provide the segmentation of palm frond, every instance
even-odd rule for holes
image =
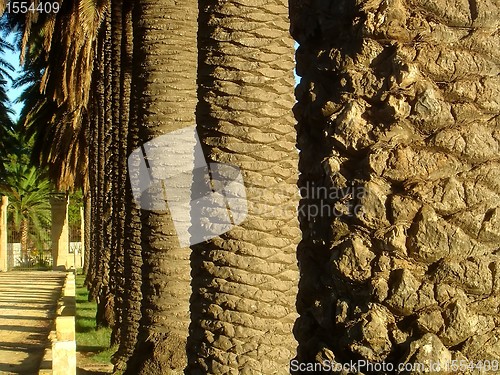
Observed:
[[[50,221],[50,205],[49,201],[50,195],[53,190],[51,184],[40,169],[24,163],[20,160],[14,160],[8,167],[6,172],[0,179],[0,191],[9,197],[9,213],[16,227],[24,220],[31,226],[35,228],[42,223],[46,223]]]

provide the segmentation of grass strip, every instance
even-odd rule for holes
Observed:
[[[76,280],[76,334],[77,352],[81,353],[90,363],[101,364],[111,364],[111,357],[116,350],[116,347],[110,347],[111,328],[102,328],[96,329],[96,321],[95,321],[97,306],[95,302],[88,302],[88,291],[84,284],[85,279],[85,275],[77,275]]]

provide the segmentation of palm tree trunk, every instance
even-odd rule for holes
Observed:
[[[97,183],[98,179],[97,166],[98,142],[98,124],[96,120],[96,102],[95,95],[91,94],[89,101],[88,114],[84,119],[87,123],[86,126],[87,136],[89,139],[89,187],[88,192],[89,198],[86,202],[91,204],[85,207],[90,217],[87,223],[89,228],[90,240],[88,243],[88,262],[85,280],[85,284],[89,292],[89,301],[92,297],[91,291],[92,283],[95,278],[96,268],[96,240],[98,233],[96,225],[96,217]],[[96,77],[96,69],[94,69],[93,76]],[[94,79],[92,85],[95,87]]]
[[[136,345],[141,316],[141,308],[142,294],[141,290],[142,278],[141,268],[143,263],[141,253],[141,213],[139,209],[133,202],[133,197],[131,187],[127,181],[125,194],[128,202],[126,209],[124,248],[124,268],[125,282],[123,308],[124,313],[122,324],[120,331],[121,335],[119,342],[119,347],[113,358],[113,362],[115,365],[115,370],[122,370],[126,367],[126,363],[133,353]],[[137,134],[128,134],[132,144],[137,144]]]
[[[192,0],[181,2],[169,0],[141,0],[134,4],[133,26],[134,30],[134,60],[133,79],[135,110],[131,125],[138,128],[140,144],[172,131],[193,125],[196,102],[196,30],[197,2]],[[165,374],[169,369],[182,370],[186,363],[185,344],[188,332],[190,283],[189,248],[181,248],[168,210],[162,211],[141,211],[142,230],[142,257],[143,261],[142,286],[142,317],[135,351],[128,363],[126,374]],[[165,155],[160,155],[160,161],[150,155],[152,163],[162,163]],[[167,163],[176,164],[175,159],[169,156]]]
[[[22,217],[20,225],[21,240],[21,256],[23,265],[26,266],[28,265],[27,262],[29,258],[28,249],[29,224],[28,219]]]
[[[112,346],[119,344],[124,314],[127,313],[123,310],[124,302],[124,258],[123,247],[125,206],[124,205],[124,187],[126,183],[127,171],[126,163],[127,159],[126,150],[127,146],[126,139],[126,131],[128,124],[128,116],[122,115],[128,112],[128,108],[122,106],[122,96],[129,96],[129,92],[125,93],[122,89],[121,57],[122,53],[122,25],[123,19],[122,10],[124,5],[122,0],[111,0],[111,38],[112,100],[112,120],[113,124],[112,137],[112,189],[113,194],[112,201],[112,237],[110,267],[110,285],[114,298],[114,309],[115,323],[112,330],[111,341]]]
[[[298,360],[304,363],[329,359],[343,364],[353,358],[370,362],[401,363],[449,363],[454,359],[471,363],[486,359],[499,360],[499,351],[489,344],[500,334],[496,252],[500,242],[498,136],[498,68],[500,40],[497,36],[498,6],[492,11],[488,3],[412,2],[333,2],[327,7],[296,1],[293,8],[293,33],[300,45],[297,55],[298,71],[302,78],[297,94],[298,104],[296,108],[301,156],[301,188],[310,193],[301,206],[303,212],[318,212],[317,207],[325,206],[330,209],[322,215],[303,216],[303,238],[299,253],[302,274],[298,305],[300,315],[296,332],[300,343]],[[311,186],[333,197],[311,197]]]
[[[293,42],[289,34],[287,1],[240,1],[211,2],[207,0],[200,3],[199,29],[199,101],[197,121],[201,141],[209,161],[236,165],[242,170],[247,195],[248,215],[243,223],[226,233],[208,242],[193,247],[192,261],[193,293],[191,307],[191,323],[188,347],[190,374],[213,374],[246,373],[266,374],[285,373],[295,352],[296,344],[291,331],[296,317],[295,306],[298,277],[295,249],[300,237],[296,211],[298,202],[296,169],[298,157],[295,147],[294,121],[292,116],[294,77]]]
[[[110,265],[113,248],[112,238],[114,237],[115,229],[112,222],[113,210],[113,198],[114,192],[112,188],[113,172],[113,150],[112,139],[114,123],[112,117],[112,73],[111,64],[112,50],[111,17],[109,11],[104,18],[103,25],[105,32],[104,51],[103,55],[104,71],[103,81],[104,85],[103,105],[104,117],[104,141],[102,159],[102,199],[103,207],[102,218],[103,236],[102,240],[103,246],[100,256],[97,277],[98,283],[97,292],[98,290],[96,321],[97,327],[113,327],[115,319],[114,312],[114,292],[110,280]]]
[[[141,229],[140,210],[133,204],[128,204],[127,209],[125,225],[124,252],[124,270],[125,280],[123,304],[123,316],[120,331],[119,347],[117,351],[114,355],[112,361],[115,365],[115,370],[122,370],[126,368],[126,363],[133,353],[136,345],[141,317],[141,308],[142,294],[141,290],[142,278],[141,268],[143,263],[141,253]],[[129,202],[133,202],[132,190],[127,182],[126,191],[126,196]]]
[[[87,276],[89,272],[89,268],[91,257],[91,224],[91,200],[90,193],[88,190],[84,195],[83,201],[84,205],[84,257],[83,274]]]
[[[141,268],[142,264],[141,249],[141,228],[140,211],[134,202],[130,183],[127,179],[124,183],[125,220],[123,224],[124,228],[123,249],[123,275],[124,289],[121,324],[118,350],[113,356],[112,361],[115,366],[115,370],[122,370],[126,369],[126,363],[133,353],[135,347],[141,314]],[[128,155],[136,148],[140,146],[138,139],[137,127],[128,128],[130,108],[130,102],[132,71],[132,55],[133,51],[132,18],[133,4],[125,3],[122,12],[121,64],[120,70],[121,76],[120,113],[124,133],[122,139],[127,141],[121,143],[120,158],[125,161]],[[127,171],[126,165],[123,170]]]
[[[91,145],[94,149],[94,169],[95,177],[94,181],[92,202],[93,206],[93,254],[93,262],[92,264],[93,276],[90,280],[89,293],[89,299],[94,300],[98,299],[100,288],[102,284],[102,263],[104,248],[104,192],[105,186],[104,175],[105,153],[105,87],[104,80],[105,78],[104,53],[106,38],[106,28],[101,26],[99,32],[96,45],[96,54],[94,62],[94,76],[92,82],[94,86],[93,94],[93,103],[95,122],[95,142]]]

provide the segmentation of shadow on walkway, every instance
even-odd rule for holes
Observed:
[[[17,373],[26,375],[37,374],[48,341],[48,337],[66,273],[62,272],[28,271],[24,272],[16,271],[7,273],[0,273],[0,372]]]

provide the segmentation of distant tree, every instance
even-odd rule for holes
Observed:
[[[28,251],[30,244],[34,244],[39,243],[41,231],[50,225],[51,219],[51,214],[49,198],[52,191],[52,187],[50,182],[39,169],[28,164],[23,156],[14,155],[10,157],[10,163],[4,164],[5,172],[0,179],[0,193],[9,197],[9,205],[8,210],[10,218],[16,228],[20,230],[21,234],[21,247],[23,262],[28,259]]]
[[[80,210],[83,205],[83,195],[80,190],[76,190],[76,191],[70,194],[69,198],[68,215],[68,219],[69,225],[75,227],[81,225],[81,212]]]
[[[0,158],[3,162],[8,155],[8,151],[12,149],[14,144],[14,140],[12,136],[12,133],[14,125],[10,115],[13,114],[8,97],[7,98],[6,87],[8,82],[11,78],[10,73],[13,71],[13,67],[7,61],[1,57],[5,50],[12,49],[11,45],[0,39]],[[4,173],[3,163],[0,163],[0,173]]]

